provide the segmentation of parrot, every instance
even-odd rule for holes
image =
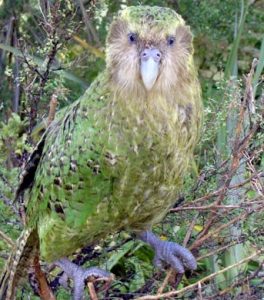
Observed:
[[[96,78],[81,97],[70,105],[49,125],[25,165],[16,194],[16,199],[25,209],[25,226],[12,252],[0,282],[0,299],[10,300],[15,298],[16,290],[20,280],[26,273],[36,253],[47,263],[53,262],[72,278],[74,283],[74,300],[82,299],[85,279],[88,275],[108,276],[110,272],[95,267],[85,270],[73,264],[67,257],[82,247],[96,243],[109,235],[124,231],[130,232],[152,247],[155,253],[154,264],[158,267],[169,265],[182,275],[187,269],[195,270],[197,266],[196,259],[189,250],[176,243],[162,240],[152,232],[153,225],[161,221],[173,205],[180,194],[184,179],[190,164],[194,159],[194,149],[199,140],[202,120],[202,105],[200,84],[194,62],[193,35],[181,16],[172,9],[165,7],[139,5],[126,7],[118,12],[117,16],[111,24],[106,41],[106,67]]]

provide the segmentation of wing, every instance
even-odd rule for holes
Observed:
[[[95,135],[100,131],[100,127],[95,129],[92,116],[94,111],[97,111],[104,107],[107,100],[107,87],[105,75],[101,74],[93,83],[81,98],[68,107],[63,115],[53,122],[43,135],[40,141],[30,157],[23,172],[20,184],[17,190],[16,197],[19,201],[24,201],[27,213],[27,223],[34,226],[41,215],[47,211],[54,211],[62,217],[70,217],[68,213],[72,206],[78,207],[78,199],[83,205],[83,198],[86,192],[84,186],[90,187],[89,178],[98,172],[97,168],[96,158],[101,154],[90,143],[96,138]],[[89,169],[91,174],[86,174]]]
[[[22,206],[24,202],[24,195],[25,191],[30,190],[32,187],[34,182],[36,170],[37,170],[39,163],[40,160],[42,156],[45,143],[47,135],[50,133],[48,132],[54,131],[60,126],[63,120],[64,115],[65,115],[71,111],[73,105],[69,105],[71,106],[67,107],[59,117],[56,117],[56,120],[51,123],[49,127],[45,130],[45,127],[43,133],[39,141],[33,151],[30,155],[20,175],[20,181],[17,189],[15,195],[15,201],[18,201]]]

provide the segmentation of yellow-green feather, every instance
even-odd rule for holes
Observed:
[[[165,7],[151,6],[130,6],[121,11],[119,15],[122,19],[126,20],[130,24],[139,24],[140,26],[144,25],[153,26],[158,26],[159,29],[166,29],[171,26],[175,28],[179,25],[183,25],[184,21],[181,16],[174,11],[170,9]]]
[[[44,146],[32,188],[27,196],[27,212],[28,226],[37,228],[39,236],[41,257],[48,262],[71,254],[79,248],[122,229],[137,231],[146,229],[161,219],[175,201],[190,160],[192,159],[193,150],[198,138],[201,118],[201,105],[199,87],[191,56],[187,68],[189,76],[182,84],[182,90],[172,95],[164,95],[155,93],[138,95],[120,93],[112,83],[108,71],[103,72],[80,99],[69,107],[65,113],[51,125],[46,133]],[[184,21],[172,10],[154,7],[141,9],[134,7],[121,13],[127,21],[133,23],[142,18],[142,10],[146,17],[146,20],[159,17],[158,22],[164,27],[173,20],[178,24]]]
[[[126,228],[130,230],[143,230],[161,219],[175,200],[185,172],[192,155],[193,148],[197,140],[199,121],[197,117],[184,120],[184,105],[175,105],[175,109],[171,109],[167,104],[166,100],[161,97],[143,102],[139,99],[141,105],[134,99],[120,99],[114,95],[107,83],[107,74],[103,73],[94,83],[86,93],[77,103],[73,104],[69,112],[51,128],[47,135],[42,158],[36,173],[34,185],[30,193],[27,211],[29,226],[37,226],[39,232],[41,256],[48,262],[70,254],[78,248],[86,245],[113,232]],[[194,102],[198,99],[190,99]]]
[[[0,283],[0,293],[14,295],[15,286],[33,255],[39,250],[41,258],[48,262],[71,254],[81,247],[85,246],[120,230],[142,231],[160,221],[177,198],[184,176],[193,157],[193,150],[198,140],[202,115],[202,109],[199,85],[194,67],[192,54],[191,35],[182,18],[171,9],[145,6],[127,8],[121,12],[115,27],[113,36],[107,41],[107,68],[98,77],[82,97],[59,114],[56,119],[47,129],[32,155],[24,171],[22,180],[17,192],[17,199],[21,200],[26,210],[26,229],[22,235],[23,247],[14,252],[8,265],[9,271],[4,274]],[[138,61],[134,59],[130,66],[133,72],[128,74],[129,68],[117,75],[118,69],[124,67],[119,61],[124,62],[119,43],[112,45],[120,35],[127,41],[127,34],[134,30],[146,44],[150,39],[153,44],[157,41],[165,47],[167,36],[172,33],[176,36],[177,54],[178,60],[174,61],[175,55],[169,54],[166,69],[159,77],[152,91],[146,92],[139,77]]]

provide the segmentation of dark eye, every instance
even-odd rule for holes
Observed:
[[[129,33],[128,38],[129,42],[133,44],[134,43],[136,43],[137,39],[137,34],[135,33]]]
[[[170,37],[167,38],[167,43],[170,47],[171,46],[173,45],[175,41],[175,37],[170,36]]]

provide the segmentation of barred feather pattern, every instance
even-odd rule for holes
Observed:
[[[32,231],[31,229],[25,229],[21,234],[17,241],[16,245],[9,257],[8,261],[2,274],[0,281],[0,300],[11,300],[15,299],[15,291],[20,279],[26,276],[28,268],[32,263],[34,256],[38,250],[38,240],[37,236],[36,231]]]

